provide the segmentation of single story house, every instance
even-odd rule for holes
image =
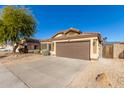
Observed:
[[[100,55],[100,50],[102,39],[101,40],[101,35],[99,33],[93,32],[82,32],[79,30],[72,28],[69,29],[64,31],[62,31],[57,33],[49,39],[45,40],[41,40],[41,48],[42,50],[45,49],[49,50],[52,56],[53,55],[63,57],[73,58],[80,59],[90,60],[94,59],[98,59]]]
[[[27,45],[29,50],[39,50],[41,47],[40,40],[36,39],[30,39],[26,41]]]
[[[27,47],[29,53],[30,52],[36,52],[40,50],[41,48],[40,40],[31,38],[30,38],[26,40],[22,40],[20,41],[20,45],[17,49],[17,53],[18,51],[18,50],[20,47],[25,48],[23,47]]]
[[[122,59],[124,59],[124,42],[108,42],[104,44],[103,47],[103,57],[108,58]]]

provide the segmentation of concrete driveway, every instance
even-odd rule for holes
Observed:
[[[14,75],[12,74],[14,73],[12,73],[7,69],[0,63],[0,88],[8,88],[12,87],[13,88],[17,88],[15,87],[22,88],[20,87],[26,88],[27,87],[24,82],[22,82],[19,78]]]
[[[19,82],[20,86],[16,86],[16,85],[13,87],[35,87],[48,88],[55,87],[53,88],[62,87],[67,87],[69,83],[70,83],[73,78],[75,74],[84,68],[88,65],[89,61],[83,60],[74,59],[61,57],[45,56],[39,56],[42,58],[38,58],[40,59],[34,61],[34,60],[29,62],[28,60],[26,61],[23,60],[19,62],[14,62],[10,64],[3,64],[5,68],[6,66],[7,71],[13,75],[13,77],[17,79],[18,80],[12,81],[10,79],[10,83],[13,82],[13,84],[17,84],[14,82]],[[9,86],[7,82],[7,84],[3,86],[6,87],[12,87],[14,86]],[[0,82],[0,87],[2,87],[2,85]],[[12,77],[8,76],[6,77],[11,78]],[[1,66],[0,68],[1,70]]]

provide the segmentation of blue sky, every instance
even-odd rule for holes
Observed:
[[[107,37],[108,39],[108,41],[124,41],[124,6],[94,6],[88,5],[90,6],[85,5],[79,6],[44,6],[40,5],[40,6],[35,5],[31,6],[29,5],[25,7],[31,10],[33,14],[37,21],[37,32],[35,35],[36,38],[41,39],[46,39],[50,37],[59,31],[62,31],[67,29],[71,27],[76,28],[82,31],[83,32],[99,32],[101,33],[103,37]],[[2,7],[1,5],[0,7]]]

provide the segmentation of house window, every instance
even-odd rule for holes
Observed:
[[[93,42],[93,53],[97,53],[97,39],[94,39]]]
[[[42,44],[41,47],[43,49],[47,49],[47,44]]]

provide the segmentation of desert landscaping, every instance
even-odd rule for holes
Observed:
[[[124,16],[122,11],[122,13],[118,11],[123,10],[124,7],[119,6],[118,8],[115,8],[115,6],[110,6],[106,8],[103,6],[67,6],[69,7],[61,6],[28,6],[24,7],[20,6],[11,6],[1,6],[0,15],[0,88],[124,88],[124,49],[123,32],[124,27],[120,28],[123,23],[119,20],[124,20],[119,16]],[[99,13],[99,10],[106,11]],[[61,14],[57,12],[63,13]],[[110,12],[114,11],[116,12]]]
[[[22,82],[17,84],[21,84],[21,86],[19,85],[14,86],[14,81],[9,84],[8,76],[7,80],[4,78],[4,81],[0,80],[0,87],[59,87],[78,88],[91,88],[104,87],[111,88],[109,87],[116,88],[123,88],[124,86],[124,60],[122,59],[103,59],[105,58],[100,59],[97,61],[88,61],[76,59],[67,58],[50,56],[42,56],[39,54],[34,54],[28,53],[30,54],[25,54],[13,55],[9,53],[1,52],[0,55],[0,64],[16,77]],[[41,74],[42,71],[43,73],[45,69],[46,78],[44,75],[37,75],[39,74],[37,73]],[[24,77],[25,73],[32,73],[32,74],[25,76]],[[58,66],[60,65],[65,66],[65,68],[64,69]],[[52,61],[56,64],[54,68],[52,62]],[[4,76],[4,74],[1,70],[0,74],[1,74]],[[53,68],[57,69],[59,70],[57,71],[56,69],[55,72]],[[79,63],[78,65],[75,61],[78,61]],[[28,70],[29,69],[32,71],[27,72]],[[47,74],[50,74],[50,76],[47,76]],[[8,82],[7,85],[6,83],[5,85],[6,81]],[[60,62],[61,59],[63,63]],[[54,74],[56,74],[56,76],[55,78]],[[39,79],[40,80],[35,80],[35,79]],[[5,84],[3,86],[2,82],[3,83]],[[12,83],[13,86],[11,86],[11,83]],[[35,67],[34,68],[34,69],[31,68]],[[51,74],[52,74],[54,75],[52,76]],[[63,82],[60,81],[64,80],[63,81]],[[22,84],[23,82],[24,86]],[[44,63],[46,62],[47,64]],[[38,64],[36,65],[33,64]],[[67,64],[67,69],[66,67]],[[48,69],[51,68],[50,70]],[[65,63],[64,61],[65,59]],[[65,70],[65,74],[64,72]]]
[[[114,87],[112,88],[116,87],[114,88],[124,87],[124,67],[123,69],[124,64],[124,60],[120,60],[116,59],[118,60],[106,59],[102,59],[98,62],[95,62],[91,63],[83,70],[79,72],[75,75],[75,77],[70,84],[69,87],[85,87],[85,88],[89,87],[93,88],[91,87]],[[99,76],[97,75],[101,74],[101,76]],[[98,77],[98,79],[96,78]]]

